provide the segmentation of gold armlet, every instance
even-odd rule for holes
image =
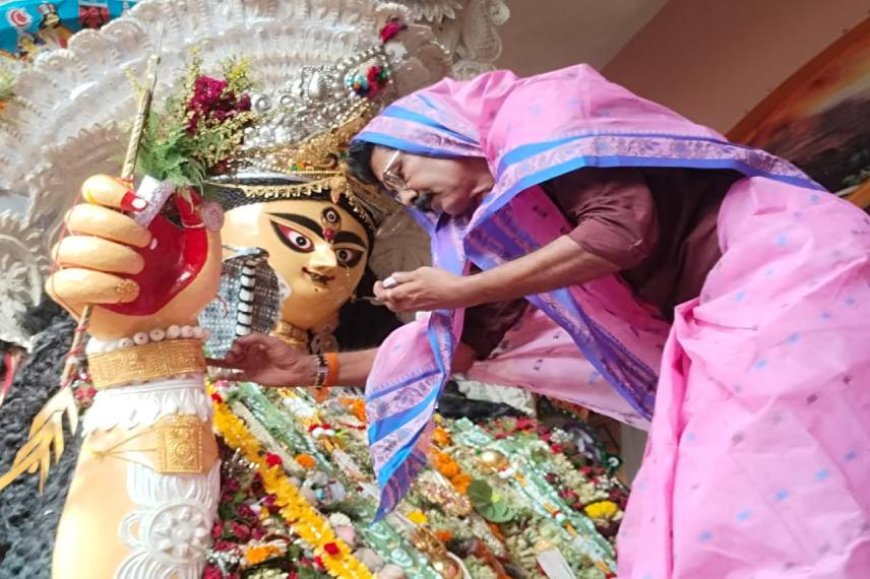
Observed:
[[[94,387],[99,390],[112,388],[135,382],[143,382],[163,378],[167,378],[185,374],[204,373],[206,366],[201,341],[193,339],[178,339],[151,343],[88,357],[89,370]]]

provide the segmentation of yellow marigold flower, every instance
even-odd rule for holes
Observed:
[[[363,399],[354,399],[351,406],[351,412],[356,418],[362,422],[366,422],[365,403]]]
[[[457,463],[452,462],[441,465],[438,471],[447,478],[451,479],[461,473],[461,470]]]
[[[259,545],[257,546],[250,547],[246,550],[245,557],[248,564],[253,566],[263,562],[274,556],[280,554],[280,550],[271,545]]]
[[[315,458],[308,454],[301,454],[295,457],[296,462],[305,469],[309,469],[314,467],[316,463]]]
[[[422,525],[426,523],[428,519],[424,513],[418,510],[415,510],[408,514],[407,518],[413,523],[417,525]]]
[[[584,512],[592,519],[607,519],[613,517],[618,513],[619,509],[618,505],[611,501],[601,501],[588,505],[584,508]]]
[[[433,441],[439,446],[447,446],[451,443],[452,439],[449,432],[445,428],[438,426],[435,430],[433,434]]]

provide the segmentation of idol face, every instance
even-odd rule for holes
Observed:
[[[309,330],[333,318],[341,306],[351,298],[364,273],[370,250],[366,230],[352,213],[326,200],[300,200],[294,199],[262,202],[238,207],[227,212],[221,234],[225,244],[238,247],[259,247],[269,252],[269,264],[290,289],[290,294],[281,305],[281,320],[299,328]]]

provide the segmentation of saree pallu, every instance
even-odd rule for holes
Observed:
[[[724,199],[717,224],[723,257],[709,275],[699,298],[677,307],[675,321],[665,347],[649,441],[641,470],[635,482],[618,543],[621,579],[679,579],[870,578],[870,237],[870,218],[832,196],[762,178],[739,180]]]

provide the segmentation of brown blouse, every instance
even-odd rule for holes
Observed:
[[[620,274],[639,298],[657,307],[665,318],[672,319],[673,308],[678,304],[698,296],[706,276],[721,255],[717,237],[717,219],[719,206],[729,188],[740,176],[737,172],[662,168],[584,168],[545,182],[542,187],[575,227],[569,236],[584,249],[621,267]],[[462,341],[474,349],[481,358],[487,357],[527,309],[526,299],[483,305],[466,310]]]

